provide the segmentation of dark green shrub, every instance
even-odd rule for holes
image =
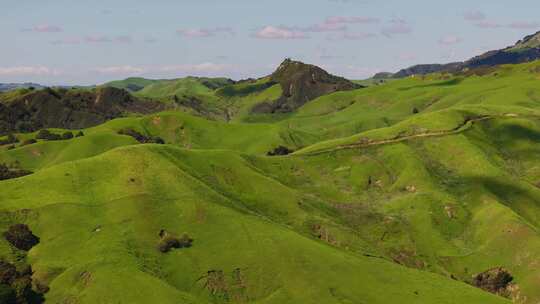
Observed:
[[[66,133],[65,131],[62,135],[62,139],[67,140],[72,139],[74,136],[72,132],[68,131]]]
[[[171,249],[188,248],[192,246],[193,239],[188,236],[185,232],[182,237],[178,237],[164,230],[161,230],[159,235],[160,239],[158,246],[158,250],[163,253],[170,251]]]
[[[0,163],[0,180],[5,180],[20,177],[27,175],[32,174],[32,172],[27,170],[19,169],[14,169],[9,167],[5,164],[4,163]]]
[[[17,299],[15,291],[11,286],[4,284],[0,284],[0,303],[7,304],[17,304]]]
[[[78,131],[80,132],[76,133],[75,137],[81,137],[85,135],[83,132],[84,131]]]
[[[282,146],[281,145],[271,151],[267,152],[267,155],[270,156],[274,156],[287,155],[293,152],[295,152],[294,151],[287,148],[288,147]]]
[[[23,224],[16,224],[9,227],[8,231],[4,232],[4,236],[6,240],[16,248],[22,250],[27,251],[39,243],[39,238],[33,234],[27,225]]]
[[[5,140],[0,140],[0,145],[14,144],[15,143],[19,142],[19,140],[12,134],[8,134]]]
[[[37,140],[35,139],[26,139],[28,140],[24,140],[21,144],[20,146],[24,146],[33,144],[37,143]]]
[[[60,140],[62,137],[60,135],[52,133],[49,130],[43,129],[39,131],[36,136],[36,139],[49,140]]]

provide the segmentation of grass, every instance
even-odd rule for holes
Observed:
[[[540,120],[537,63],[501,67],[481,76],[429,75],[425,77],[401,79],[368,88],[322,96],[288,115],[251,115],[250,108],[282,94],[277,86],[264,86],[264,79],[250,85],[242,84],[207,92],[206,103],[231,110],[231,121],[211,120],[176,111],[121,118],[84,130],[85,136],[68,140],[44,142],[8,150],[0,146],[0,162],[16,163],[36,173],[25,177],[0,182],[0,229],[18,221],[28,224],[41,241],[26,257],[35,271],[34,275],[52,288],[45,296],[48,302],[97,303],[377,303],[511,303],[507,300],[465,284],[476,274],[500,265],[511,272],[518,287],[512,295],[518,303],[535,303],[540,301],[538,259],[540,252],[540,173],[539,158]],[[193,246],[161,254],[157,248],[161,228],[181,236],[184,232],[194,239]],[[129,137],[116,134],[118,130],[129,127],[145,135],[162,136],[167,145],[139,144]],[[298,151],[289,156],[267,157],[266,152],[281,144]],[[4,240],[0,241],[0,257],[15,261],[19,256]],[[20,139],[32,138],[35,134],[15,134]],[[361,145],[367,139],[380,144]],[[473,123],[470,118],[490,117]]]

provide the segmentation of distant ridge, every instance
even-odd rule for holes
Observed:
[[[490,51],[463,62],[457,62],[445,64],[425,64],[415,65],[401,70],[396,73],[380,73],[374,76],[380,78],[382,74],[388,78],[402,78],[414,75],[422,75],[439,72],[455,72],[473,68],[495,66],[505,64],[516,64],[534,61],[540,59],[540,31],[525,37],[517,42],[512,46],[499,50]]]

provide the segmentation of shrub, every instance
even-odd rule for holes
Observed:
[[[276,148],[268,152],[267,153],[268,156],[272,156],[287,155],[293,152],[295,152],[294,151],[287,148],[288,147],[282,146],[281,145]]]
[[[19,169],[13,169],[9,167],[5,164],[4,163],[0,163],[0,180],[5,180],[20,177],[31,174],[33,173],[30,171]]]
[[[11,304],[17,304],[17,300],[15,291],[11,287],[11,286],[3,284],[0,284],[0,303]]]
[[[418,114],[419,112],[419,110],[415,107],[414,106],[412,113],[414,114]]]
[[[52,133],[49,131],[45,129],[43,129],[39,131],[36,136],[36,139],[51,140],[60,140],[61,138],[61,136],[57,134]]]
[[[512,282],[513,278],[511,274],[505,269],[501,267],[497,267],[486,271],[479,274],[474,277],[472,284],[477,287],[489,292],[502,295],[504,296],[506,291],[507,286]]]
[[[15,266],[3,260],[0,260],[0,284],[5,284],[10,285],[13,281],[18,275],[18,273]]]
[[[35,139],[26,139],[28,140],[24,140],[21,144],[20,146],[24,146],[33,144],[37,143],[37,140]]]
[[[19,142],[19,140],[12,134],[8,134],[5,140],[0,140],[0,145],[14,144],[15,143]]]
[[[4,236],[8,242],[16,248],[22,250],[27,251],[39,243],[39,238],[33,234],[26,224],[16,224],[9,227],[8,231],[4,232]]]
[[[80,131],[74,136],[77,137],[82,137],[86,135],[82,132],[84,131]]]
[[[166,230],[161,230],[159,235],[160,239],[158,246],[158,250],[163,253],[169,252],[173,248],[177,249],[180,248],[188,248],[192,246],[193,239],[188,236],[185,232],[182,237],[178,237],[165,231]]]
[[[118,131],[118,134],[123,135],[131,136],[132,137],[140,143],[151,143],[164,144],[165,142],[162,138],[158,137],[149,137],[145,136],[131,128],[125,128]]]
[[[74,136],[72,132],[68,131],[66,133],[65,131],[62,135],[62,139],[67,140],[72,139]]]

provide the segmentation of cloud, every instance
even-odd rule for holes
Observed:
[[[132,37],[127,35],[122,35],[111,38],[107,36],[101,35],[92,35],[84,37],[84,41],[87,43],[114,43],[112,42],[119,43],[132,43],[133,41]]]
[[[345,33],[329,35],[325,38],[330,41],[341,40],[363,40],[376,37],[377,35],[373,33],[353,32],[343,32]]]
[[[147,43],[153,43],[157,42],[157,39],[153,37],[146,37],[145,39],[144,37],[144,42]]]
[[[531,22],[521,21],[517,21],[519,22],[514,22],[509,24],[508,27],[514,29],[535,29],[540,28],[540,24],[536,22]]]
[[[27,32],[50,33],[54,33],[63,32],[63,30],[61,27],[53,25],[45,24],[40,24],[42,25],[37,25],[30,28],[23,29],[22,31]]]
[[[390,38],[391,36],[396,35],[408,34],[412,32],[412,28],[407,21],[397,18],[391,20],[389,25],[383,28],[381,32],[383,35]]]
[[[123,66],[113,66],[99,67],[91,69],[92,72],[96,72],[102,74],[140,74],[145,72],[145,68],[137,67],[129,65],[125,65]]]
[[[0,76],[12,76],[10,77],[17,76],[53,76],[61,74],[59,70],[53,69],[43,66],[18,66],[16,67],[0,67]]]
[[[485,20],[485,21],[478,22],[474,24],[476,27],[484,29],[491,29],[498,28],[502,27],[502,25],[498,23],[493,21],[489,21]]]
[[[467,21],[481,21],[486,19],[486,17],[484,13],[480,11],[469,11],[464,14],[464,19]]]
[[[328,23],[324,22],[326,23],[316,24],[305,28],[301,28],[297,29],[300,31],[307,32],[328,32],[343,31],[347,30],[347,28],[344,24],[334,23]]]
[[[255,33],[254,37],[261,39],[288,39],[286,40],[295,39],[303,39],[310,38],[303,31],[296,29],[288,27],[282,26],[266,26],[261,29]]]
[[[191,38],[203,38],[214,37],[220,34],[223,34],[231,36],[235,35],[235,34],[234,30],[228,27],[217,27],[215,28],[208,28],[186,29],[179,29],[175,32],[180,35],[184,37]]]
[[[74,45],[79,44],[81,43],[81,39],[77,38],[62,38],[64,39],[60,39],[52,41],[51,40],[51,44],[58,45]]]
[[[412,61],[417,59],[417,56],[415,54],[411,53],[401,53],[396,56],[396,58],[402,61]]]
[[[207,63],[195,64],[173,65],[164,66],[156,67],[157,71],[164,72],[190,73],[215,73],[220,72],[229,71],[235,67],[234,65],[226,64],[221,64],[206,62]]]
[[[452,45],[460,43],[462,40],[461,38],[453,35],[447,35],[449,36],[442,37],[438,42],[439,44],[444,45]]]
[[[339,16],[334,16],[326,19],[325,23],[328,24],[372,24],[379,23],[381,19],[370,17],[361,17],[355,16],[351,17]]]

